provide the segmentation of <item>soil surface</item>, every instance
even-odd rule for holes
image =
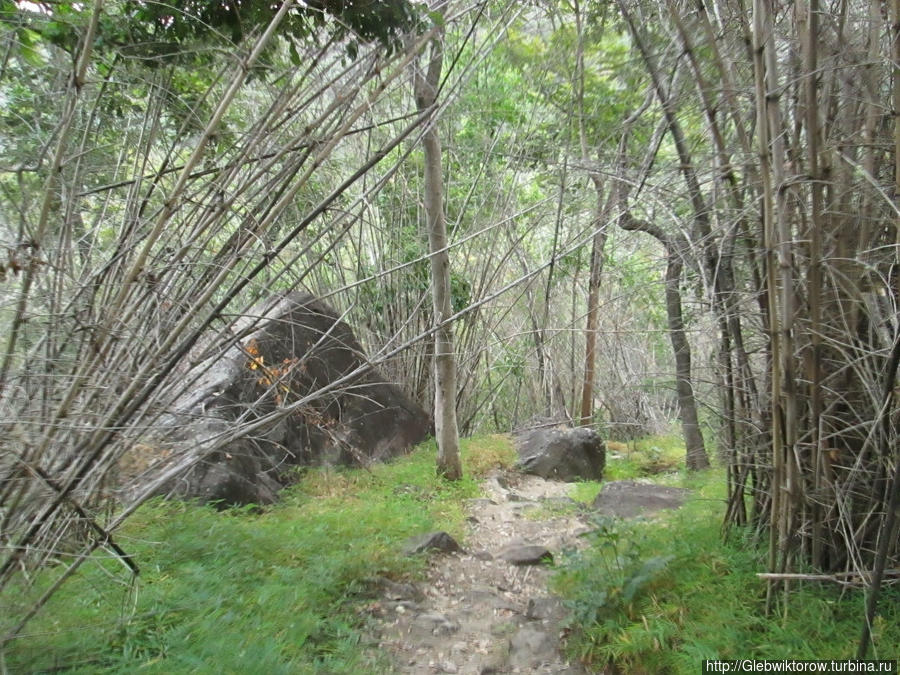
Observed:
[[[547,590],[551,569],[546,563],[548,554],[558,559],[563,552],[587,545],[582,535],[590,531],[587,517],[592,509],[569,499],[570,484],[512,472],[494,474],[483,483],[484,497],[468,501],[469,527],[462,552],[430,552],[425,581],[415,585],[380,579],[380,598],[368,607],[375,620],[375,639],[394,665],[391,672],[420,674],[443,673],[475,674],[504,673],[564,673],[575,675],[588,672],[578,663],[569,661],[561,650],[566,612],[561,602]],[[631,481],[604,485],[604,491],[613,488],[617,498],[612,504],[597,504],[597,510],[624,517],[635,516],[644,501],[644,512],[679,506],[679,498],[663,505],[655,495],[671,489]],[[627,506],[620,514],[616,502]]]
[[[569,499],[570,484],[511,471],[490,476],[483,484],[484,498],[468,500],[468,531],[461,552],[430,552],[425,581],[415,585],[380,579],[380,599],[368,607],[375,620],[375,639],[394,665],[391,672],[415,674],[451,673],[485,675],[492,673],[561,673],[579,675],[588,673],[579,663],[568,660],[562,650],[566,613],[561,601],[547,590],[551,572],[547,559],[587,545],[583,535],[590,531],[588,514],[597,511],[625,518],[679,506],[687,491],[634,481],[607,483],[592,508]]]

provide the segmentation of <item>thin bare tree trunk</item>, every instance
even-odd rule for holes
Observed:
[[[581,426],[590,426],[593,422],[594,385],[596,362],[596,336],[599,313],[599,295],[603,266],[603,259],[607,236],[605,225],[601,225],[602,205],[602,193],[598,184],[597,193],[597,219],[595,223],[595,232],[592,243],[588,296],[588,311],[586,320],[585,339],[585,361],[583,385],[581,395],[580,422]]]
[[[593,224],[594,234],[592,240],[585,334],[585,363],[581,394],[580,421],[581,426],[589,426],[593,423],[594,384],[596,365],[596,336],[599,313],[599,292],[601,283],[607,234],[605,217],[608,207],[604,209],[604,200],[603,181],[598,173],[591,171],[590,176],[596,192],[596,201],[595,219]],[[577,103],[579,141],[582,161],[586,164],[590,162],[585,124],[584,89],[584,22],[579,1],[575,0],[572,5],[575,16],[577,37],[576,52],[575,92]]]
[[[462,477],[456,409],[456,360],[453,343],[452,324],[446,321],[452,314],[450,275],[447,229],[443,209],[441,147],[435,113],[422,139],[425,162],[424,202],[431,256],[432,297],[436,329],[434,341],[435,409],[435,433],[438,446],[437,469],[439,474],[450,480],[457,480]],[[443,57],[442,37],[438,36],[431,40],[429,61],[425,73],[417,67],[415,75],[415,96],[418,109],[422,112],[435,105],[439,88]]]
[[[667,254],[666,285],[665,292],[668,328],[676,363],[676,388],[686,448],[686,465],[689,470],[701,470],[709,467],[709,462],[699,424],[691,374],[691,350],[684,328],[680,286],[681,275],[683,268],[683,259],[687,249],[687,242],[668,235],[662,229],[651,223],[636,219],[625,209],[620,220],[620,228],[630,231],[640,231],[651,235],[663,244]]]
[[[676,114],[676,103],[673,92],[667,90],[656,62],[632,14],[623,0],[618,0],[619,7],[628,24],[630,32],[649,74],[665,117],[666,123],[680,160],[680,168],[694,213],[692,236],[702,249],[702,265],[713,291],[714,302],[724,334],[728,333],[725,292],[720,271],[721,258],[716,252],[710,222],[710,209],[703,194],[688,147],[684,132]],[[689,468],[705,468],[710,465],[699,429],[694,429],[692,425],[696,423],[696,406],[690,382],[690,354],[688,344],[674,335],[670,335],[675,351],[679,385],[679,399],[684,395],[689,410],[682,410],[682,419],[685,430]],[[674,325],[681,327],[675,330],[683,337],[683,323],[680,317],[680,290],[677,299],[678,318],[674,316],[675,305],[669,306],[670,300],[674,302],[675,298],[669,295],[672,284],[669,274],[674,271],[667,267],[667,310],[669,314],[670,334]],[[688,242],[675,246],[675,241],[651,225],[663,238],[659,240],[666,246],[671,267],[673,254],[679,258],[679,264],[683,266],[683,257],[688,251]],[[688,419],[693,415],[694,423]],[[680,278],[681,268],[677,270]],[[688,368],[684,370],[686,360]]]
[[[891,543],[897,541],[897,528],[900,521],[900,456],[895,454],[893,472],[887,492],[888,498],[876,553],[874,571],[868,590],[866,610],[857,652],[857,659],[866,658],[871,636],[871,631],[877,608],[885,568]],[[895,330],[894,343],[885,372],[885,377],[882,395],[883,401],[881,412],[882,440],[882,456],[890,456],[889,439],[897,437],[892,431],[892,411],[896,409],[896,376],[900,361],[900,333]],[[892,94],[894,111],[900,110],[900,74],[896,68],[900,60],[900,0],[893,0],[890,6],[890,19],[891,59],[894,65],[892,76]],[[894,114],[894,204],[900,200],[900,122]],[[900,230],[895,239],[900,243]]]
[[[810,327],[811,350],[807,363],[807,377],[810,382],[810,400],[813,489],[817,495],[823,487],[824,462],[819,421],[822,413],[822,313],[821,309],[822,283],[821,267],[823,254],[822,235],[824,228],[822,212],[822,186],[819,165],[819,115],[816,89],[819,0],[810,0],[808,9],[805,51],[805,69],[804,78],[808,171],[811,179],[809,265],[807,287]],[[818,500],[814,500],[811,506],[811,515],[813,531],[811,546],[812,563],[816,567],[822,567],[822,509]]]
[[[768,566],[768,572],[785,572],[784,566],[779,567],[779,554],[786,552],[783,487],[785,482],[785,420],[783,408],[782,385],[784,381],[783,336],[779,329],[777,269],[777,241],[775,193],[773,174],[777,158],[773,158],[772,134],[779,135],[779,129],[773,127],[767,96],[771,93],[768,87],[772,77],[767,77],[767,53],[772,47],[766,43],[773,38],[770,8],[766,0],[755,0],[753,7],[754,39],[753,51],[756,94],[756,107],[759,135],[758,141],[763,189],[763,239],[765,250],[766,288],[769,305],[768,318],[772,426],[772,463]],[[770,579],[767,589],[766,607],[768,612],[772,602],[775,586]]]
[[[676,252],[669,247],[665,280],[666,284],[665,293],[669,334],[676,362],[676,387],[686,448],[686,465],[688,470],[701,470],[709,467],[709,461],[700,429],[691,375],[691,352],[684,328],[680,287],[680,282],[683,265],[682,253]]]

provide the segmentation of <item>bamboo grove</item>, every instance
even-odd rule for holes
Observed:
[[[669,0],[649,10],[623,2],[618,3],[666,115],[664,123],[676,144],[681,171],[693,211],[685,231],[690,243],[670,249],[670,257],[690,249],[719,328],[716,368],[721,416],[720,445],[728,465],[729,499],[726,526],[751,526],[768,539],[770,591],[789,585],[792,574],[808,565],[843,579],[860,578],[877,589],[886,565],[896,567],[899,551],[897,533],[898,456],[896,382],[898,347],[898,149],[898,3],[800,2],[786,5],[756,0],[750,6],[727,2],[687,5]],[[655,62],[645,25],[668,25],[668,37],[681,51],[681,64],[673,67]],[[707,142],[688,149],[682,129],[685,118],[702,113]],[[693,86],[676,92],[666,86],[682,68]]]
[[[863,584],[874,607],[883,577],[899,569],[900,449],[896,372],[900,361],[900,0],[710,0],[651,0],[437,3],[440,14],[397,0],[383,4],[384,16],[341,14],[343,3],[258,3],[259,14],[235,24],[231,15],[181,23],[143,3],[22,3],[0,0],[3,35],[0,101],[6,145],[0,168],[1,243],[6,251],[0,300],[0,593],[16,578],[53,561],[59,583],[100,548],[133,565],[113,533],[151,491],[117,502],[116,477],[174,399],[192,386],[180,380],[180,362],[203,336],[213,334],[207,354],[234,343],[230,327],[262,297],[300,287],[326,298],[356,327],[373,363],[428,408],[435,397],[431,361],[437,350],[456,355],[455,406],[460,432],[507,431],[536,414],[570,418],[623,438],[665,421],[682,424],[691,470],[707,467],[710,442],[728,475],[727,529],[750,530],[767,550],[768,599],[773,604],[798,573]],[[249,412],[236,434],[262,433],[309,401],[285,400],[272,415]],[[444,70],[426,88],[411,74],[427,52]],[[430,263],[451,270],[438,305],[430,303]],[[446,237],[427,242],[425,213],[447,225]],[[422,144],[444,152],[444,164],[422,159]],[[183,3],[185,18],[204,4]]]
[[[885,554],[896,560],[897,542],[891,527],[891,502],[896,503],[896,411],[893,395],[897,355],[897,134],[894,119],[898,97],[896,3],[890,20],[881,4],[840,3],[825,10],[816,1],[778,8],[768,2],[755,2],[749,14],[733,12],[729,19],[741,24],[743,35],[729,44],[715,38],[714,20],[702,10],[687,18],[671,11],[716,147],[713,157],[720,184],[714,218],[721,223],[716,255],[706,269],[721,330],[720,364],[731,487],[730,524],[752,523],[769,531],[772,571],[784,572],[805,561],[825,571],[871,572]],[[755,302],[755,320],[766,343],[761,360],[747,353],[747,301]],[[753,109],[735,110],[728,90],[738,78],[746,82],[753,75]],[[719,140],[730,136],[749,142],[741,154]],[[696,54],[701,49],[712,55],[710,71],[704,72]],[[711,73],[718,78],[721,100],[711,99]]]

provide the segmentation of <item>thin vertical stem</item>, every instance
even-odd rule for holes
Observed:
[[[764,54],[771,24],[768,19],[768,6],[765,0],[753,0],[753,47],[759,158],[763,190],[762,210],[763,216],[763,235],[768,306],[769,357],[771,378],[772,454],[773,470],[770,486],[771,494],[768,561],[767,566],[770,572],[777,571],[783,464],[783,442],[781,416],[781,367],[780,338],[777,323],[776,268],[775,250],[776,236],[774,221],[774,201],[772,184],[770,139],[766,98],[767,94],[765,72],[766,65]],[[771,580],[767,584],[766,610],[770,611],[775,582]]]
[[[805,54],[806,60],[804,78],[808,173],[810,177],[811,203],[809,265],[807,289],[810,318],[810,330],[811,350],[809,370],[809,377],[811,384],[810,399],[813,484],[816,495],[821,490],[823,481],[823,455],[819,421],[822,413],[822,324],[821,296],[822,292],[822,233],[824,224],[822,217],[822,188],[819,164],[819,120],[817,90],[817,57],[819,0],[809,0],[807,28],[805,39]],[[813,566],[822,565],[822,512],[818,500],[814,500],[812,506],[813,539],[811,549]]]

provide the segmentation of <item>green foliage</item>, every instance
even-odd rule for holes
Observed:
[[[126,3],[126,11],[136,24],[144,24],[148,30],[171,41],[180,42],[202,38],[211,30],[222,32],[238,43],[248,34],[267,26],[282,4],[261,0],[244,1],[228,0],[212,3],[199,0],[178,0],[164,4],[131,1]],[[345,28],[368,40],[377,39],[387,43],[397,39],[399,31],[412,26],[415,16],[413,6],[403,0],[393,0],[386,2],[347,2],[343,0],[314,0],[299,5],[284,18],[283,32],[293,37],[303,37],[310,33],[314,26],[324,23],[328,17],[338,17]]]
[[[472,300],[472,290],[470,281],[459,273],[451,272],[450,278],[451,294],[451,305],[454,312],[459,312],[469,306]]]
[[[179,0],[163,3],[128,0],[105,9],[99,20],[95,50],[111,48],[127,55],[150,59],[146,64],[153,65],[166,60],[179,59],[194,46],[223,38],[236,43],[265,29],[279,10],[281,3],[264,0],[226,0],[215,2],[200,0]],[[407,0],[373,1],[312,0],[296,4],[282,20],[279,31],[289,44],[292,59],[300,60],[295,42],[311,39],[320,27],[326,26],[337,37],[353,36],[346,45],[352,56],[358,48],[356,39],[367,42],[378,41],[390,50],[399,48],[402,34],[422,23],[419,8]],[[77,48],[92,9],[91,4],[70,2],[53,2],[52,11],[38,12],[6,0],[0,6],[0,23],[30,26],[18,30],[23,56],[31,59],[33,47],[39,39],[70,52]]]
[[[588,504],[592,503],[602,489],[602,482],[598,481],[584,481],[574,483],[570,495],[573,500],[584,504]]]
[[[495,469],[507,469],[512,467],[517,459],[517,454],[509,437],[503,433],[466,439],[461,439],[461,455],[464,466],[465,474],[478,478],[483,477]]]
[[[585,552],[570,555],[555,580],[558,590],[570,598],[568,604],[572,612],[571,621],[573,625],[601,630],[617,621],[622,616],[631,617],[636,600],[650,589],[653,582],[671,561],[672,556],[658,556],[646,557],[634,531],[606,516],[597,516],[592,520],[593,529],[589,535],[590,548]]]
[[[600,672],[611,664],[621,672],[648,673],[696,673],[702,659],[766,658],[837,659],[853,657],[865,600],[862,591],[842,592],[839,588],[814,584],[794,588],[785,610],[769,617],[764,614],[765,584],[755,576],[766,564],[757,543],[736,533],[723,542],[720,527],[724,505],[724,475],[714,470],[685,482],[695,494],[680,510],[659,515],[651,521],[630,523],[599,521],[589,549],[564,561],[555,582],[574,612],[570,650]],[[875,623],[876,652],[887,659],[900,641],[900,592],[891,588],[881,604],[881,613]]]
[[[583,122],[589,145],[595,151],[612,151],[618,141],[621,121],[639,105],[641,96],[640,78],[644,76],[629,57],[630,44],[624,32],[611,25],[604,26],[593,18],[584,34],[584,51],[585,67],[583,89]],[[576,49],[577,36],[573,17],[564,15],[558,27],[550,34],[536,35],[526,26],[511,28],[507,42],[498,50],[520,74],[523,86],[556,111],[572,111],[578,95],[572,59]],[[568,113],[565,118],[555,115],[544,120],[545,137],[557,141],[577,142],[578,111]],[[634,133],[637,140],[643,140],[651,127],[639,126]]]
[[[607,462],[605,476],[608,480],[620,480],[651,476],[683,469],[686,451],[682,437],[678,434],[671,433],[646,437],[627,443],[606,440],[607,454]]]
[[[382,268],[404,267],[388,275],[379,275],[379,268],[371,263],[359,263],[360,277],[375,277],[360,286],[359,292],[362,303],[367,308],[366,321],[372,329],[384,336],[394,335],[398,331],[405,318],[404,309],[411,306],[416,306],[430,290],[430,271],[427,256],[427,240],[419,230],[415,208],[405,214],[402,204],[402,197],[392,189],[387,189],[378,196],[384,201],[382,208],[394,214],[395,220],[392,232],[395,237],[386,248],[386,258],[380,261]],[[431,302],[424,302],[422,311],[430,318]]]
[[[477,485],[471,477],[452,484],[437,478],[434,469],[433,442],[395,463],[375,466],[371,470],[319,469],[307,471],[296,485],[285,492],[282,503],[264,510],[246,508],[220,512],[211,507],[159,501],[145,505],[117,536],[143,569],[135,589],[115,584],[122,567],[112,560],[99,560],[83,568],[54,598],[30,626],[28,635],[13,642],[4,657],[12,672],[60,669],[76,672],[204,672],[341,673],[377,672],[384,669],[364,661],[361,639],[362,617],[356,611],[366,592],[365,580],[377,574],[395,576],[415,574],[422,561],[403,557],[400,543],[408,536],[433,529],[444,529],[460,537],[464,529],[463,499],[478,495]],[[482,468],[504,456],[510,442],[498,437],[463,443],[464,457]],[[0,615],[19,616],[28,602],[44,588],[22,588],[20,595],[6,593]]]

